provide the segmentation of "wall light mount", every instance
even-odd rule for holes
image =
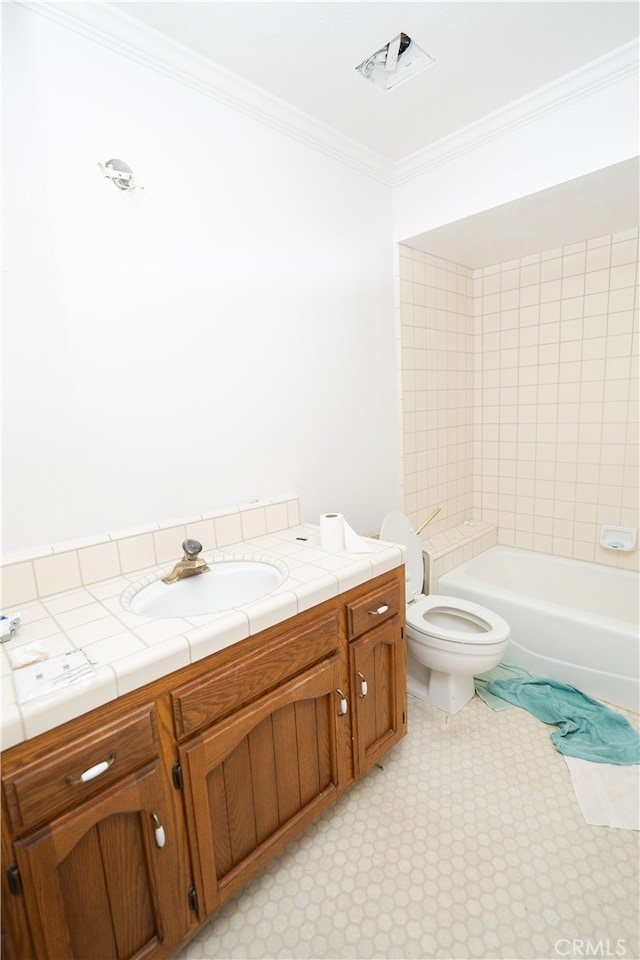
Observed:
[[[383,89],[391,89],[405,82],[436,61],[421,48],[406,33],[402,32],[384,46],[367,58],[355,68],[361,75]]]
[[[133,172],[129,166],[123,161],[115,158],[107,161],[103,164],[98,162],[98,166],[103,176],[110,179],[120,191],[131,191],[137,188],[144,189],[140,185],[136,183]]]

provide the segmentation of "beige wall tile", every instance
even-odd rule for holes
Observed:
[[[637,568],[636,559],[597,550],[597,523],[614,521],[624,508],[629,525],[638,525],[637,362],[630,359],[637,347],[633,311],[637,272],[638,230],[597,238],[473,272],[438,260],[437,270],[430,271],[426,256],[414,250],[412,278],[425,278],[427,302],[434,304],[428,322],[435,334],[417,346],[414,303],[406,302],[403,339],[406,368],[411,371],[413,392],[403,397],[405,482],[411,493],[411,507],[421,513],[442,499],[447,507],[437,530],[453,526],[453,510],[482,511],[482,519],[498,519],[500,542],[602,562]],[[465,284],[475,299],[451,299],[451,290]],[[418,411],[425,413],[427,426],[420,421]],[[464,451],[472,448],[472,460]]]
[[[180,560],[183,554],[182,547],[182,543],[186,537],[186,531],[184,526],[174,526],[154,532],[153,535],[157,563],[162,564]]]
[[[1,574],[2,578],[2,608],[5,613],[17,605],[25,603],[35,599],[38,595],[33,565],[30,561],[22,563],[8,564],[2,568]]]
[[[121,571],[117,546],[115,542],[110,542],[79,549],[78,554],[83,584],[87,584],[113,578],[120,575]]]
[[[222,547],[242,540],[242,532],[241,521],[239,511],[215,517],[216,542],[218,547]]]
[[[34,561],[34,567],[39,596],[48,596],[70,590],[81,585],[81,575],[77,551],[70,552],[44,557]]]
[[[195,521],[185,524],[186,538],[195,539],[201,543],[204,550],[212,550],[216,545],[214,524],[213,517],[201,520]]]

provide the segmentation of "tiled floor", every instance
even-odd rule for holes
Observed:
[[[221,960],[225,958],[380,958],[542,960],[591,957],[639,960],[639,833],[586,825],[575,800],[566,763],[548,739],[552,729],[518,707],[496,713],[476,697],[457,716],[448,716],[410,697],[408,737],[384,759],[383,769],[374,768],[217,913],[180,956],[180,960]]]

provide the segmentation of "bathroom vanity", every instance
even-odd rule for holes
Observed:
[[[174,956],[214,912],[406,733],[405,583],[402,562],[378,575],[373,564],[368,579],[302,611],[7,749],[2,756],[2,848],[3,958],[100,960]]]

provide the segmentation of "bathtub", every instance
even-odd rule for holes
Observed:
[[[511,625],[511,639],[503,662],[522,667],[533,675],[549,677],[573,685],[586,694],[639,713],[640,699],[640,659],[638,625],[639,601],[639,574],[588,562],[572,560],[514,548],[495,546],[442,576],[438,585],[438,593],[472,600],[497,612]]]

